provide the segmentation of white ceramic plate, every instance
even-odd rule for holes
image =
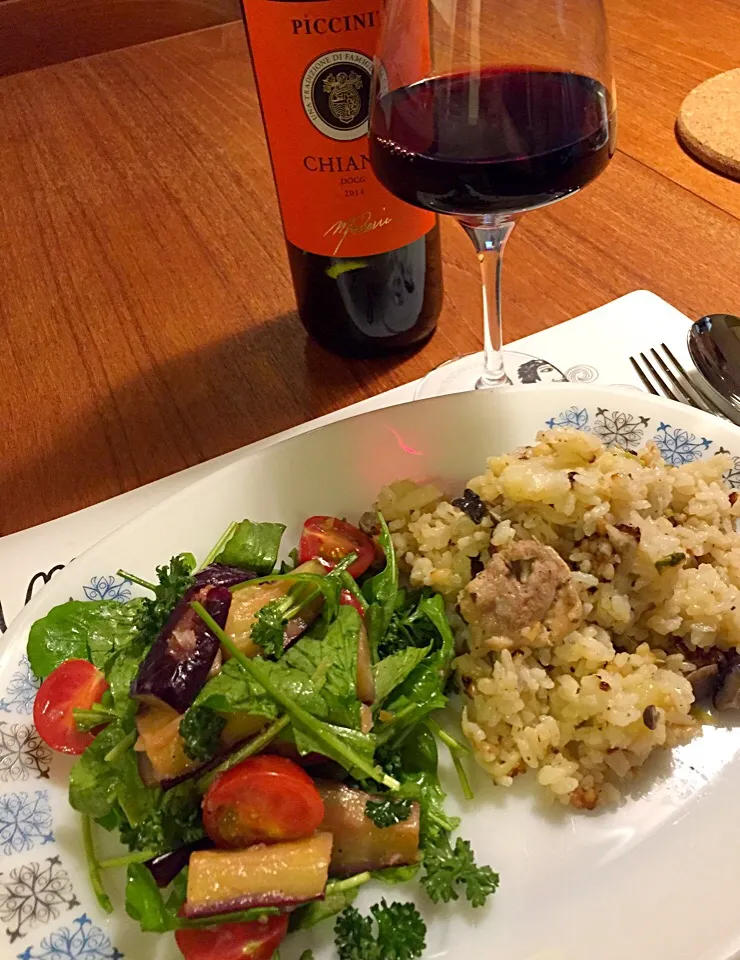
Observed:
[[[632,449],[654,438],[667,460],[676,464],[727,450],[738,456],[728,482],[740,487],[740,429],[686,407],[630,390],[565,385],[458,395],[385,409],[336,423],[269,448],[208,477],[116,531],[72,563],[38,594],[7,632],[0,661],[0,957],[33,960],[137,960],[143,955],[172,960],[180,955],[170,937],[143,935],[123,911],[122,877],[105,879],[120,909],[111,919],[100,912],[89,889],[77,817],[65,800],[69,760],[51,756],[35,735],[30,714],[35,690],[23,655],[29,626],[52,607],[71,598],[128,597],[133,589],[113,576],[121,566],[146,578],[173,554],[187,549],[202,557],[232,519],[279,520],[287,524],[286,549],[295,543],[304,517],[322,512],[355,518],[372,503],[381,485],[402,477],[441,480],[451,492],[483,470],[486,457],[532,441],[537,431],[549,425],[572,425]],[[432,908],[420,892],[417,900],[428,920],[427,958],[547,960],[730,960],[740,947],[740,920],[737,916],[740,780],[740,727],[707,727],[702,737],[652,763],[627,800],[616,809],[586,815],[544,805],[524,777],[510,791],[492,787],[480,771],[475,778],[476,800],[463,807],[450,777],[451,807],[463,816],[461,834],[471,840],[478,859],[501,871],[501,886],[491,906],[474,911],[458,904]],[[319,944],[318,958],[330,958],[330,923],[324,940],[297,936],[280,953],[285,960],[298,956],[303,947]],[[380,897],[406,897],[406,887],[363,890],[360,907]]]

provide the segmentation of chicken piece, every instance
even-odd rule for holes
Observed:
[[[582,617],[582,604],[571,578],[570,569],[554,549],[533,540],[513,542],[495,554],[484,569],[459,594],[460,612],[470,626],[472,646],[492,650],[514,649],[524,646],[551,646],[571,632]]]

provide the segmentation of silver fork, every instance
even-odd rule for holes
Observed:
[[[726,419],[730,419],[710,396],[691,380],[687,372],[671,350],[665,343],[661,343],[660,347],[671,366],[666,361],[657,348],[649,349],[650,358],[644,351],[639,354],[639,358],[630,355],[630,362],[647,390],[654,395],[663,395],[669,398]]]

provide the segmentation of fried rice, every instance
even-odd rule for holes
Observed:
[[[403,480],[382,489],[377,505],[387,519],[402,570],[413,586],[428,586],[444,595],[459,638],[456,672],[465,700],[461,724],[478,760],[498,785],[509,786],[515,776],[533,770],[540,785],[564,803],[587,808],[618,798],[620,780],[631,777],[657,747],[669,747],[689,739],[699,728],[689,676],[699,663],[740,649],[740,536],[734,528],[740,505],[721,479],[731,463],[726,454],[676,467],[666,465],[653,443],[636,453],[605,446],[593,436],[572,429],[540,432],[534,445],[488,460],[486,472],[466,485],[486,508],[475,519],[433,485]],[[476,597],[471,580],[496,556],[522,540],[553,548],[567,565],[568,588],[578,596],[575,620],[556,635],[536,624],[504,637],[486,636],[481,624],[466,623],[460,613],[462,600]]]

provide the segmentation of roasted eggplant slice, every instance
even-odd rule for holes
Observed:
[[[320,832],[306,839],[267,845],[258,844],[242,850],[208,850],[196,852],[190,856],[186,900],[184,907],[185,916],[194,918],[263,906],[287,907],[323,897],[327,879],[333,839],[329,833]]]
[[[251,639],[251,632],[260,609],[270,602],[281,598],[290,590],[290,584],[287,580],[255,584],[247,584],[243,587],[234,591],[232,595],[232,602],[225,628],[226,632],[243,654],[248,657],[256,656],[261,650]]]
[[[197,769],[201,764],[187,757],[179,730],[182,715],[165,703],[157,702],[141,706],[136,718],[137,729],[139,734],[135,749],[146,755],[156,782],[179,779]]]
[[[236,567],[218,563],[213,563],[194,575],[194,581],[196,585],[201,586],[206,585],[232,587],[238,584],[254,579],[257,575],[253,572],[244,570]]]
[[[281,599],[286,596],[295,583],[287,579],[253,584],[248,583],[233,592],[232,601],[226,626],[226,632],[245,656],[252,657],[260,654],[260,647],[252,641],[251,634],[259,611],[269,603]],[[288,646],[302,635],[320,614],[324,603],[323,597],[320,593],[315,599],[305,605],[298,616],[287,623],[284,632],[284,646]],[[320,576],[328,570],[317,561],[308,561],[295,569],[294,573],[306,573]]]
[[[131,697],[151,705],[165,703],[179,713],[184,713],[205,683],[220,648],[219,640],[208,628],[191,606],[192,601],[199,601],[222,628],[226,624],[232,595],[227,587],[210,585],[200,586],[195,585],[186,592],[173,611],[140,667],[131,689]]]
[[[173,851],[165,853],[153,858],[145,863],[158,887],[163,888],[167,887],[188,864],[191,856],[195,851],[212,848],[212,843],[208,838],[188,844]]]
[[[419,856],[419,840],[420,812],[418,803],[414,803],[407,819],[391,826],[382,828],[376,826],[364,813],[367,800],[378,799],[362,791],[339,784],[326,782],[316,784],[324,802],[325,814],[321,829],[331,833],[334,840],[331,857],[330,872],[332,876],[349,876],[360,872],[415,863]]]

